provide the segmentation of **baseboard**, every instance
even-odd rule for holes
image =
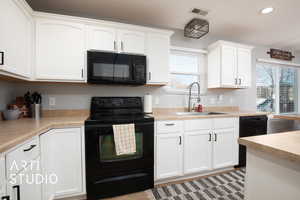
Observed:
[[[87,200],[86,195],[80,195],[78,196],[70,197],[66,198],[54,199],[57,200],[86,200],[86,198]]]
[[[211,171],[208,171],[197,173],[187,175],[173,178],[169,178],[160,180],[155,180],[155,186],[161,185],[164,184],[168,184],[176,182],[181,182],[202,177],[215,175],[221,173],[225,173],[223,172],[234,170],[234,167],[226,167],[228,168],[224,168]]]

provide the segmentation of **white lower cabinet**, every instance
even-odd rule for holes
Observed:
[[[80,195],[84,193],[84,170],[83,163],[84,157],[83,152],[83,140],[81,128],[69,128],[67,129],[55,129],[48,132],[44,134],[40,137],[41,141],[41,159],[42,173],[44,176],[48,176],[55,175],[57,178],[57,182],[54,184],[49,183],[47,184],[43,184],[43,200],[48,200],[53,199],[73,196]]]
[[[231,129],[219,130],[215,130],[214,133],[213,154],[213,163],[214,169],[223,168],[223,167],[232,166],[238,164],[238,159],[237,161],[238,155],[238,137],[236,136],[235,129],[233,128]]]
[[[157,179],[162,179],[166,178],[179,176],[182,175],[182,140],[183,138],[181,133],[177,133],[163,134],[157,135],[157,170],[156,168],[157,175]]]
[[[211,163],[212,157],[212,150],[210,141],[212,140],[211,135],[209,130],[205,130],[203,131],[202,131],[185,132],[184,137],[184,174],[187,174],[194,173],[212,169]]]
[[[0,199],[2,200],[2,199],[6,194],[6,179],[5,170],[6,172],[5,167],[5,158],[1,156],[0,157]]]
[[[210,119],[205,119],[185,120],[182,124],[181,121],[163,121],[157,122],[156,141],[156,180],[170,178],[202,172],[223,168],[230,167],[238,164],[238,118],[212,118]]]
[[[8,180],[7,185],[7,194],[8,194],[10,198],[9,200],[41,200],[42,196],[41,187],[42,183],[43,185],[41,176],[37,176],[40,174],[40,170],[39,159],[32,161],[31,162],[24,170],[20,172],[12,179]]]

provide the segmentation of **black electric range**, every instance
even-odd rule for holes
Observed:
[[[102,198],[112,197],[129,193],[146,190],[154,187],[154,117],[144,114],[143,109],[143,105],[141,97],[93,97],[91,103],[91,111],[90,118],[85,123],[86,176],[87,196],[89,200],[94,200]],[[131,124],[132,122],[135,126],[136,149],[136,153],[120,156],[116,155],[113,129],[112,125],[127,124]]]

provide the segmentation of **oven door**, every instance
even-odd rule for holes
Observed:
[[[128,171],[132,171],[140,169],[153,168],[154,164],[154,122],[148,122],[146,123],[135,123],[136,151],[135,153],[120,156],[116,155],[113,130],[112,125],[94,126],[86,126],[86,163],[87,173],[91,173],[95,176],[114,174],[115,172]]]

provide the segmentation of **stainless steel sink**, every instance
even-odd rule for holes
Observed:
[[[185,116],[196,116],[211,115],[220,115],[225,114],[227,113],[215,112],[177,112],[176,115]]]

